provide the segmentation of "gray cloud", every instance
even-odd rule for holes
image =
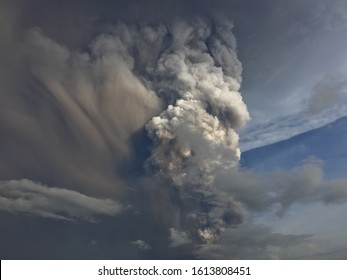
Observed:
[[[138,249],[143,250],[150,250],[151,248],[152,247],[145,242],[146,241],[141,240],[137,240],[130,243],[138,248]]]
[[[259,174],[251,171],[234,171],[226,173],[222,172],[217,178],[216,183],[220,190],[230,195],[248,209],[254,213],[258,213],[270,211],[276,211],[278,215],[283,216],[291,206],[297,203],[306,204],[304,203],[322,202],[326,204],[340,204],[347,203],[347,180],[343,179],[327,181],[323,179],[323,170],[318,161],[309,161],[291,171],[282,171],[263,173]]]
[[[295,235],[274,233],[266,227],[259,225],[250,224],[246,223],[234,229],[228,229],[222,236],[221,241],[214,244],[204,245],[197,249],[195,253],[198,258],[207,259],[268,259],[299,259],[306,258],[310,259],[314,255],[320,253],[325,250],[319,244],[312,242],[310,235]]]
[[[346,96],[347,77],[342,76],[344,75],[335,74],[334,76],[328,77],[314,86],[312,94],[307,102],[307,112],[310,114],[315,114],[319,113],[324,110],[332,107],[337,105],[338,103],[343,102]]]
[[[169,238],[171,242],[170,247],[176,247],[188,244],[191,242],[189,238],[187,233],[183,231],[179,231],[174,229],[175,228],[170,228],[169,231]]]
[[[0,210],[16,213],[21,212],[27,214],[36,215],[41,217],[66,220],[72,221],[76,219],[80,219],[90,221],[94,221],[96,216],[103,215],[114,216],[120,213],[123,207],[120,203],[109,199],[100,199],[84,195],[78,192],[63,188],[49,187],[33,181],[24,179],[20,180],[0,181]]]

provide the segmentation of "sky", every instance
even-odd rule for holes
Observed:
[[[242,89],[243,97],[252,116],[252,121],[248,123],[241,134],[241,147],[246,150],[283,140],[312,129],[320,127],[346,115],[346,61],[347,53],[344,47],[346,40],[345,34],[347,29],[346,3],[342,1],[262,1],[261,7],[257,9],[252,9],[246,6],[243,10],[245,14],[236,12],[235,18],[241,17],[240,24],[235,24],[235,32],[238,36],[239,56],[243,66],[243,80]],[[250,4],[255,1],[244,1]]]
[[[346,59],[347,3],[343,0],[290,1],[278,0],[228,0],[207,1],[132,0],[42,1],[0,0],[0,259],[347,259],[347,225],[345,218],[347,199],[346,149],[343,141],[346,137],[347,94]]]

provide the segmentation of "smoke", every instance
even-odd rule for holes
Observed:
[[[72,51],[44,36],[40,30],[34,29],[26,33],[23,49],[18,52],[23,73],[15,73],[17,81],[12,77],[7,88],[1,92],[1,117],[0,128],[2,136],[0,148],[2,156],[0,167],[1,179],[14,179],[29,178],[50,185],[67,185],[90,194],[107,195],[118,195],[124,182],[115,169],[119,168],[120,164],[129,166],[135,155],[130,137],[139,130],[159,108],[159,102],[154,93],[145,87],[139,78],[132,73],[132,61],[121,43],[115,39],[102,36],[98,38],[91,44],[89,53]]]
[[[33,28],[23,32],[24,36],[18,39],[18,49],[13,53],[19,65],[7,74],[10,78],[1,94],[1,120],[0,127],[3,137],[0,145],[3,156],[0,166],[2,180],[22,179],[26,178],[50,186],[54,185],[65,186],[88,195],[95,195],[101,198],[110,196],[116,200],[135,199],[130,204],[137,203],[137,195],[128,192],[131,169],[139,169],[137,162],[143,163],[145,152],[135,145],[143,145],[144,138],[136,140],[145,128],[151,142],[151,150],[144,165],[148,176],[160,181],[160,190],[171,204],[170,216],[174,217],[166,231],[169,239],[169,228],[182,232],[187,232],[187,238],[194,243],[212,243],[226,227],[237,224],[242,220],[239,205],[230,198],[220,196],[214,189],[215,171],[220,168],[233,168],[237,166],[240,156],[236,129],[242,126],[250,117],[239,93],[242,67],[236,56],[236,41],[232,33],[233,23],[223,18],[213,20],[202,17],[194,17],[190,20],[179,18],[160,24],[118,22],[107,26],[103,33],[95,38],[85,51],[68,48],[45,35],[44,30]],[[136,186],[138,194],[148,191]]]
[[[197,256],[207,258],[215,254],[219,257],[220,246],[227,242],[242,255],[241,236],[262,234],[264,242],[254,242],[244,258],[252,254],[253,248],[267,248],[266,256],[275,255],[282,241],[287,249],[298,240],[305,242],[307,238],[274,236],[267,230],[240,225],[248,212],[254,213],[265,212],[277,206],[281,216],[296,202],[322,201],[327,204],[346,202],[345,181],[323,183],[321,171],[313,167],[297,173],[270,174],[267,180],[250,173],[242,173],[238,168],[240,157],[238,130],[248,121],[249,114],[240,94],[242,65],[238,59],[232,21],[220,14],[211,16],[207,11],[210,6],[203,1],[142,1],[119,1],[115,4],[109,4],[107,11],[91,1],[76,1],[76,6],[55,5],[50,8],[41,0],[32,4],[0,4],[7,13],[0,9],[0,16],[1,48],[0,57],[3,62],[0,66],[0,192],[1,210],[12,213],[31,214],[37,226],[43,218],[54,220],[55,227],[62,231],[71,225],[60,226],[59,221],[81,221],[80,228],[76,227],[71,245],[76,239],[86,253],[81,234],[96,248],[103,244],[99,249],[100,256],[123,257],[125,253],[130,257],[169,258]],[[22,15],[26,9],[33,11],[40,5],[49,11],[40,15]],[[98,221],[103,226],[102,231],[90,222]],[[66,20],[61,24],[61,15],[67,10]],[[195,9],[200,16],[192,16],[191,8]],[[75,23],[73,16],[78,10],[79,16]],[[93,258],[93,249],[87,254]],[[165,6],[162,14],[157,11]]]
[[[160,115],[153,118],[146,126],[149,136],[154,143],[150,158],[147,162],[147,168],[164,179],[178,196],[176,203],[180,211],[177,223],[178,229],[188,230],[191,238],[205,243],[213,242],[225,227],[239,223],[241,219],[239,206],[230,199],[220,197],[214,189],[214,181],[215,171],[220,168],[230,169],[237,166],[240,156],[240,151],[238,147],[238,136],[235,130],[243,125],[249,117],[247,110],[239,92],[241,77],[241,65],[236,56],[236,46],[235,39],[231,33],[232,25],[228,20],[211,23],[204,21],[201,17],[193,20],[177,20],[167,28],[166,32],[170,36],[170,40],[162,51],[155,66],[147,69],[146,73],[149,77],[155,91],[166,100],[169,105]]]

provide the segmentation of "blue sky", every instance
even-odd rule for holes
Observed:
[[[266,15],[254,15],[258,26],[248,31],[249,37],[241,35],[238,41],[240,58],[244,57],[243,64],[243,96],[253,119],[240,131],[240,146],[243,151],[272,144],[269,154],[265,148],[262,154],[250,151],[245,157],[258,158],[256,165],[251,167],[264,170],[278,169],[289,170],[298,167],[308,156],[315,156],[323,167],[327,179],[346,177],[344,169],[345,144],[337,139],[344,139],[345,132],[344,123],[337,125],[334,121],[346,115],[346,63],[347,53],[344,47],[346,39],[346,4],[342,1],[292,1],[288,4],[272,0],[273,6]],[[322,246],[345,247],[346,223],[341,222],[346,212],[346,206],[325,206],[319,203],[295,205],[284,217],[279,219],[274,216],[264,216],[262,221],[270,225],[276,231],[283,233],[314,234]],[[311,140],[294,136],[307,132],[310,136],[310,130],[331,124],[330,129],[312,134]],[[288,144],[277,145],[273,143],[292,138]],[[263,164],[260,157],[268,155]],[[244,21],[245,30],[251,27]]]
[[[267,1],[256,4],[261,8],[251,10],[246,4],[252,5],[250,1],[245,1],[244,15],[237,16],[235,31],[238,35],[239,56],[243,64],[243,76],[242,93],[251,115],[252,119],[241,132],[241,146],[244,150],[286,139],[297,134],[322,126],[346,115],[346,63],[347,53],[344,47],[347,39],[344,35],[347,29],[346,12],[346,4],[342,1]],[[249,16],[253,21],[244,20]]]

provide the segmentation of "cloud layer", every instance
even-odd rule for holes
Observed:
[[[95,216],[103,215],[114,216],[120,213],[122,209],[122,205],[115,201],[108,199],[99,199],[87,196],[72,190],[62,188],[50,187],[24,179],[18,180],[4,181],[0,182],[0,210],[4,210],[12,213],[21,212],[27,214],[35,215],[47,218],[59,219],[72,221],[76,219],[81,220],[93,221]]]

